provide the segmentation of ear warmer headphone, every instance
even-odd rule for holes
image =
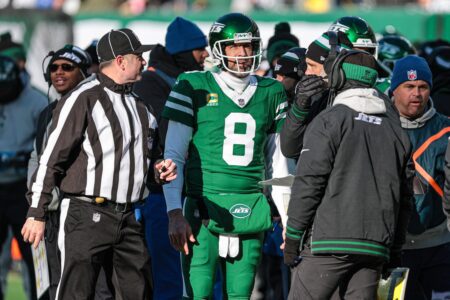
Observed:
[[[333,31],[329,31],[326,33],[329,38],[329,42],[330,48],[329,54],[324,62],[324,68],[327,74],[329,74],[327,70],[331,70],[331,67],[339,53],[338,50],[338,36],[337,32]]]
[[[49,87],[51,83],[50,76],[48,68],[48,66],[44,68],[45,62],[49,57],[54,57],[52,56],[56,53],[54,51],[50,51],[44,58],[42,62],[42,70],[44,79],[49,85]]]
[[[370,56],[371,54],[365,51],[359,50],[348,50],[342,49],[333,62],[329,61],[325,69],[328,76],[328,86],[330,90],[328,102],[329,107],[331,105],[335,95],[337,91],[341,90],[344,86],[347,79],[343,67],[344,62],[349,56],[359,54],[366,54]],[[373,86],[376,80],[378,72],[374,69],[362,66],[357,69],[352,69],[351,79],[359,81],[364,82]]]
[[[61,49],[55,52],[54,51],[50,51],[47,56],[43,59],[42,66],[44,78],[47,83],[51,86],[51,79],[49,67],[52,63],[54,61],[58,59],[62,59],[67,60],[75,64],[80,70],[84,78],[88,77],[87,70],[92,64],[92,60],[90,56],[87,52],[80,48],[76,46],[68,44]],[[45,62],[50,56],[51,58],[44,71],[44,66]]]

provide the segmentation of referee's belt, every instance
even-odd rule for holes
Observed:
[[[65,197],[72,199],[86,202],[103,207],[112,209],[116,212],[125,213],[130,211],[134,209],[134,205],[137,203],[126,202],[128,203],[119,203],[115,202],[103,197],[97,197],[91,196],[79,195],[67,194],[66,192]]]

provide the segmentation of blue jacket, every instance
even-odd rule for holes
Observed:
[[[445,177],[444,169],[446,149],[450,135],[450,119],[436,112],[430,98],[430,104],[424,115],[417,119],[412,121],[405,118],[401,117],[402,126],[408,134],[413,148],[413,159],[416,171],[413,187],[414,191],[415,208],[412,213],[405,245],[403,249],[417,249],[437,246],[445,243],[450,242],[450,233],[447,229],[446,224],[446,217],[443,211],[443,192]]]
[[[21,180],[27,178],[27,158],[33,149],[33,144],[36,132],[38,119],[40,112],[47,106],[48,101],[44,94],[32,87],[29,82],[28,77],[24,78],[24,88],[17,99],[4,105],[0,105],[0,156],[3,163],[0,164],[0,183],[9,183]],[[22,167],[10,167],[7,162],[10,158],[23,157],[25,160]]]

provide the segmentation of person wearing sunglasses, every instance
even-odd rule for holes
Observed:
[[[67,45],[53,53],[47,67],[46,71],[44,75],[46,80],[61,96],[65,95],[78,85],[83,80],[88,77],[88,69],[92,63],[92,59],[88,53],[76,46],[71,45]]]
[[[144,242],[141,224],[134,207],[146,197],[145,182],[150,160],[162,156],[158,146],[157,121],[145,104],[132,93],[132,84],[141,78],[141,72],[146,62],[142,57],[142,53],[150,50],[152,45],[142,45],[137,36],[129,28],[108,31],[97,43],[97,52],[100,63],[100,71],[88,78],[58,101],[54,111],[47,144],[39,158],[39,165],[33,175],[27,196],[31,203],[22,232],[25,241],[31,243],[36,248],[43,237],[54,187],[59,187],[63,195],[60,204],[61,215],[58,236],[58,245],[61,252],[61,274],[56,293],[56,300],[94,299],[100,269],[103,268],[108,279],[114,278],[115,297],[122,299],[151,299],[151,284],[149,258]],[[163,182],[173,180],[176,176],[176,165],[167,159],[155,163],[157,177]]]
[[[38,166],[38,157],[41,155],[46,144],[53,115],[53,111],[60,99],[68,94],[82,82],[88,75],[88,70],[91,65],[91,57],[87,52],[78,47],[69,44],[56,51],[50,52],[50,59],[43,77],[49,82],[49,87],[54,89],[58,94],[59,97],[50,103],[41,113],[38,120],[37,130],[34,148],[28,163],[28,186],[31,190],[31,178]],[[56,299],[56,292],[61,272],[60,259],[60,255],[57,242],[58,237],[60,212],[59,205],[61,199],[58,187],[53,190],[53,198],[48,207],[48,212],[45,227],[45,241],[46,247],[50,281],[50,286],[48,292],[50,300]],[[112,284],[106,281],[105,275],[102,268],[95,289],[96,295],[95,300],[101,300],[112,299],[114,292],[107,287]]]

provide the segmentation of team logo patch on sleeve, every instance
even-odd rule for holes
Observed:
[[[95,223],[98,223],[100,221],[101,217],[100,213],[94,213],[92,219]]]
[[[219,103],[218,94],[214,93],[210,93],[212,94],[208,94],[206,98],[207,106],[218,106]]]

